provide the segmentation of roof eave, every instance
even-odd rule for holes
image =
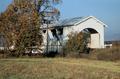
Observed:
[[[75,26],[73,25],[56,25],[54,26],[52,27],[64,27]]]
[[[105,27],[109,27],[107,25],[93,16],[89,16],[80,21],[74,24],[75,25],[77,25],[91,18],[93,18],[94,19]]]

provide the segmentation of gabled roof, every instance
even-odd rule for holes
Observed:
[[[71,26],[80,21],[85,17],[76,17],[74,18],[65,19],[58,22],[60,23],[56,24],[59,26]]]
[[[105,25],[104,23],[93,16],[89,16],[87,17],[77,17],[69,19],[66,19],[62,20],[55,25],[56,26],[74,26],[79,24],[91,18],[92,18],[104,26],[107,27],[106,23]]]

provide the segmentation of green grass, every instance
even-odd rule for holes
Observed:
[[[101,61],[93,60],[81,59],[77,59],[67,58],[69,59],[63,58],[36,58],[38,59],[32,58],[23,58],[18,59],[0,59],[0,79],[120,79],[120,61],[114,62]]]

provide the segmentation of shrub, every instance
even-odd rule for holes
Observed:
[[[72,54],[75,55],[77,55],[81,53],[81,52],[85,52],[86,48],[87,50],[88,38],[89,34],[81,32],[79,33],[72,33],[67,37],[69,37],[68,41],[67,41],[65,46],[64,47],[63,52],[64,50],[65,54],[69,54],[69,56],[72,56]],[[76,54],[73,53],[78,53]]]
[[[9,52],[8,52],[5,50],[0,50],[0,58],[7,58],[9,56]]]

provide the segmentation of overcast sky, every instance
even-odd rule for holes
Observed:
[[[61,12],[61,19],[67,18],[78,17],[83,16],[87,16],[91,15],[94,16],[102,21],[109,26],[108,27],[107,29],[106,27],[105,34],[105,39],[108,40],[120,40],[120,0],[63,0],[62,4],[61,4],[58,6]],[[12,1],[13,0],[0,0],[0,12],[3,12],[6,8]]]

